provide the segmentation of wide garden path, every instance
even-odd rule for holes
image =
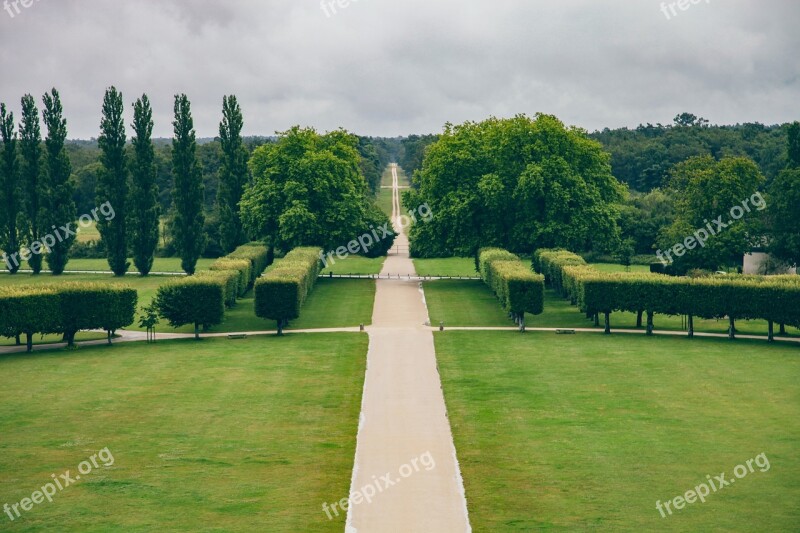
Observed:
[[[368,502],[352,505],[348,511],[347,533],[424,532],[446,533],[471,531],[463,488],[437,367],[432,332],[427,326],[428,315],[420,285],[417,281],[380,279],[377,286],[372,326],[368,328],[370,343],[351,492],[364,495],[375,492]],[[414,264],[406,253],[387,257],[383,272],[404,275],[415,274]],[[394,225],[399,234],[396,241],[400,250],[407,250],[408,240],[399,227],[397,216],[401,213],[396,167],[393,167],[394,193]]]

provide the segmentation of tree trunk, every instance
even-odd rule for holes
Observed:
[[[642,312],[641,310],[637,312],[637,319],[636,326],[637,328],[641,328],[642,326],[643,310]]]
[[[195,340],[200,340],[199,330],[200,326],[199,323],[195,323],[195,329],[194,327],[195,333]]]
[[[277,322],[277,328],[278,330],[277,335],[279,336],[283,336],[284,321],[283,319],[279,319]]]
[[[647,333],[645,333],[649,336],[653,335],[654,326],[653,321],[653,317],[654,313],[649,311],[647,313]]]
[[[689,313],[688,318],[688,334],[689,338],[693,338],[694,336],[694,330],[693,315]]]
[[[75,346],[75,336],[77,332],[73,331],[65,332],[65,336],[67,337],[67,347],[70,348],[74,348]]]
[[[786,331],[784,322],[779,325],[779,335],[783,336],[787,334]]]
[[[595,313],[594,316],[594,326],[597,327],[599,326],[599,313]]]
[[[111,330],[107,330],[107,340],[109,345],[113,344],[112,343],[112,334]]]
[[[769,322],[768,320],[768,342],[774,342],[774,323],[771,319]]]
[[[21,339],[20,334],[17,334],[15,337],[16,345],[19,346],[21,345]]]
[[[31,333],[26,333],[26,339],[27,351],[28,353],[32,352],[32,347],[33,345],[32,340],[33,334]]]
[[[605,331],[604,332],[605,334],[609,334],[611,333],[610,322],[610,312],[606,311],[604,314]]]
[[[524,333],[526,329],[524,314],[524,313],[520,315],[519,316],[519,323],[518,321],[519,327],[519,332]]]
[[[735,320],[732,316],[730,317],[729,318],[729,327],[728,338],[732,340],[735,339]]]

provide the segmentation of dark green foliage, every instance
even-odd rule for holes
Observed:
[[[544,299],[544,276],[534,273],[521,261],[519,257],[505,250],[494,248],[485,248],[480,250],[479,257],[479,271],[483,279],[499,299],[504,309],[518,317],[528,313],[537,315],[543,313]]]
[[[789,126],[788,145],[788,165],[778,176],[770,187],[769,206],[769,214],[771,230],[771,238],[769,248],[770,253],[781,260],[795,266],[800,266],[800,122],[796,122]]]
[[[363,235],[371,233],[374,227],[389,225],[388,216],[380,212],[368,194],[368,190],[359,165],[361,160],[358,150],[358,138],[342,129],[321,135],[314,130],[295,127],[281,135],[276,143],[262,146],[254,151],[249,163],[254,182],[247,189],[241,202],[243,223],[250,234],[280,249],[288,250],[300,246],[320,246],[328,250],[334,250]]]
[[[135,135],[132,139],[133,153],[131,164],[131,181],[129,223],[133,261],[142,276],[148,275],[152,268],[153,260],[159,237],[159,222],[160,208],[158,202],[158,191],[154,147],[151,139],[153,127],[152,110],[147,95],[143,95],[134,105],[134,120],[132,125]]]
[[[59,231],[61,227],[73,223],[78,216],[73,198],[74,188],[70,179],[72,171],[71,164],[65,148],[65,142],[67,135],[66,121],[63,116],[63,109],[57,89],[52,89],[51,93],[46,93],[43,97],[44,104],[43,117],[48,134],[45,140],[47,168],[48,172],[45,227],[50,234],[58,236],[48,250],[47,261],[49,267],[54,275],[62,274],[69,259],[69,251],[77,236]]]
[[[20,168],[20,173],[25,205],[25,241],[29,244],[38,241],[46,232],[46,199],[43,194],[46,189],[46,176],[42,167],[43,163],[43,156],[39,115],[34,98],[29,94],[22,97],[22,120],[19,128]],[[39,274],[42,266],[42,254],[32,254],[28,260],[29,265],[34,274]]]
[[[71,282],[55,285],[8,287],[0,289],[0,335],[9,336],[25,333],[28,338],[28,348],[31,349],[31,338],[33,334],[61,333],[70,346],[74,345],[75,334],[80,330],[103,329],[110,333],[133,323],[135,314],[138,296],[136,290],[128,287],[97,283],[84,283]]]
[[[612,251],[617,248],[620,236],[617,220],[624,189],[612,176],[608,155],[581,130],[566,127],[555,117],[541,114],[532,119],[523,115],[508,119],[492,118],[482,122],[448,126],[439,140],[427,149],[422,169],[415,174],[413,183],[418,189],[404,193],[404,205],[412,209],[427,203],[434,216],[429,222],[416,224],[410,230],[411,254],[418,257],[471,256],[481,247],[494,246],[521,253],[539,247],[562,246],[585,250]]]
[[[226,289],[226,283],[223,279],[217,278],[191,276],[169,282],[159,287],[155,300],[161,316],[165,318],[172,327],[178,327],[188,324],[195,324],[195,338],[199,338],[199,326],[209,327],[220,323],[224,320]]]
[[[113,85],[105,93],[102,110],[101,131],[98,141],[101,152],[102,171],[98,179],[96,201],[98,206],[108,203],[113,209],[115,216],[109,219],[100,218],[97,226],[106,249],[109,266],[116,276],[123,276],[127,271],[130,264],[128,260],[127,208],[128,198],[128,171],[125,151],[126,137],[124,119],[124,110],[122,94]]]
[[[243,119],[241,109],[235,96],[225,96],[223,100],[223,119],[220,125],[219,129],[222,152],[222,162],[219,175],[219,187],[217,195],[220,221],[220,244],[225,253],[230,253],[238,246],[246,242],[247,238],[242,225],[239,205],[246,185],[249,180],[249,173],[247,165],[248,157],[247,151],[243,144],[241,133],[243,126]]]
[[[288,321],[299,317],[301,309],[318,278],[322,266],[320,258],[322,250],[318,248],[297,248],[275,263],[270,270],[255,283],[255,313],[259,317],[278,321],[279,335]]]
[[[0,103],[0,158],[0,209],[3,213],[0,217],[0,250],[9,255],[19,252],[21,241],[24,236],[18,220],[22,213],[23,199],[20,178],[17,149],[18,140],[15,131],[14,114],[7,111],[5,103]],[[18,259],[9,259],[5,266],[0,262],[0,268],[8,268],[12,275],[19,270],[20,264]]]
[[[204,190],[200,168],[196,155],[196,138],[189,99],[185,94],[175,95],[174,114],[174,133],[172,154],[174,185],[173,196],[174,210],[174,242],[176,250],[182,261],[182,267],[186,273],[191,275],[195,272],[196,264],[206,244],[206,236],[204,230],[203,194]]]

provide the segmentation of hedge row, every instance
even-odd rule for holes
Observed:
[[[497,248],[484,248],[479,251],[478,266],[481,277],[497,296],[505,310],[510,313],[523,331],[525,327],[524,314],[529,313],[537,315],[543,313],[544,303],[544,277],[531,271],[517,256],[505,250]]]
[[[73,346],[76,333],[81,330],[102,329],[108,332],[110,342],[111,334],[116,330],[132,324],[134,320],[138,297],[136,290],[128,287],[96,283],[71,282],[55,285],[8,287],[0,288],[0,336],[13,337],[26,336],[28,352],[32,350],[32,338],[34,334],[62,334],[69,346]]]
[[[249,261],[251,266],[249,274],[248,289],[253,287],[256,280],[272,262],[272,256],[270,248],[263,244],[254,242],[243,245],[239,247],[221,260],[223,263],[228,260],[244,260]],[[218,268],[222,265],[215,263]],[[217,269],[212,266],[212,270]]]
[[[187,324],[194,324],[195,330],[195,337],[199,339],[199,329],[201,325],[205,328],[221,323],[224,318],[226,297],[228,293],[227,280],[220,276],[206,276],[197,275],[193,276],[174,279],[160,286],[155,299],[155,303],[160,315],[165,318],[172,327],[180,327]],[[232,272],[232,279],[238,280],[238,274]]]
[[[705,278],[674,277],[649,273],[604,273],[577,261],[574,254],[558,250],[538,250],[534,255],[534,262],[553,274],[549,278],[553,286],[589,315],[606,314],[606,331],[610,329],[607,316],[613,311],[626,311],[641,314],[646,312],[648,317],[648,331],[652,332],[652,318],[654,314],[685,315],[689,318],[689,334],[693,336],[693,317],[712,319],[730,318],[729,335],[734,337],[736,319],[761,319],[769,321],[769,332],[772,339],[773,323],[794,325],[800,327],[800,276],[720,276]]]
[[[305,247],[295,249],[274,264],[255,284],[255,313],[259,317],[278,321],[278,331],[280,335],[289,321],[298,318],[302,307],[315,284],[322,267],[320,259],[322,249]]]

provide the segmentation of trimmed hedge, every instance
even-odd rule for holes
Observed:
[[[317,280],[322,267],[320,258],[322,249],[305,247],[294,249],[283,258],[277,261],[255,284],[255,312],[258,317],[277,321],[279,336],[288,322],[299,317],[301,309]]]
[[[235,271],[239,277],[238,284],[238,296],[241,297],[246,294],[252,281],[252,277],[253,267],[251,261],[244,259],[234,259],[227,257],[223,257],[214,262],[210,267],[210,271]]]
[[[241,271],[233,270],[215,270],[213,271],[203,271],[199,272],[194,276],[200,279],[207,279],[218,280],[222,282],[224,287],[224,300],[226,309],[234,306],[240,294]]]
[[[480,250],[478,261],[479,271],[485,283],[489,286],[500,301],[504,309],[511,314],[524,332],[524,314],[529,313],[537,315],[542,313],[544,308],[544,276],[534,273],[514,254],[500,248],[486,248]]]
[[[34,334],[63,334],[69,346],[73,346],[76,333],[81,330],[102,329],[108,332],[110,342],[112,332],[134,322],[138,296],[136,290],[123,286],[115,286],[106,284],[69,282],[58,285],[8,287],[0,289],[0,335],[11,337],[26,334],[28,351],[32,350],[32,338]]]
[[[689,318],[689,336],[693,335],[693,317],[713,319],[728,317],[730,321],[729,335],[733,339],[736,319],[762,319],[770,322],[770,340],[773,323],[794,325],[800,327],[800,276],[719,276],[703,278],[674,277],[651,273],[604,273],[577,261],[574,254],[560,250],[538,250],[534,255],[534,261],[551,273],[549,279],[551,285],[589,315],[606,314],[606,330],[610,331],[608,316],[611,312],[623,311],[648,314],[648,332],[652,332],[652,318],[654,314],[685,315]]]
[[[248,290],[254,285],[255,281],[271,263],[271,256],[269,248],[263,244],[254,242],[243,245],[239,247],[223,259],[248,260],[251,265],[249,276],[249,281],[247,285]]]
[[[195,338],[199,339],[199,326],[208,327],[221,323],[224,318],[226,295],[226,280],[219,276],[201,276],[197,275],[171,281],[159,287],[155,301],[160,315],[165,318],[172,327],[178,327],[188,324],[195,324]]]

